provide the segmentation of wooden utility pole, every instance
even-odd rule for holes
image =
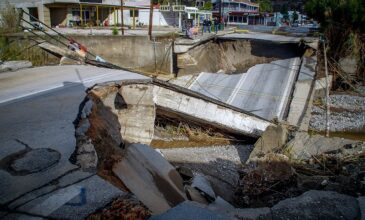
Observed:
[[[153,0],[150,0],[150,10],[149,21],[149,25],[148,34],[151,41],[152,39],[152,33],[153,17]]]
[[[124,34],[124,18],[123,13],[124,15],[123,11],[124,13],[124,5],[123,0],[121,0],[121,31],[123,36]]]

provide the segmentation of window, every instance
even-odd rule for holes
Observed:
[[[32,22],[37,21],[38,17],[38,8],[34,7],[30,8],[28,8],[30,16],[30,21]]]
[[[134,10],[134,17],[139,17],[139,11],[138,10]],[[133,10],[130,10],[130,17],[133,17]]]

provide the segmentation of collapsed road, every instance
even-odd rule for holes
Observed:
[[[261,160],[266,153],[278,153],[277,148],[283,147],[292,134],[290,129],[276,125],[275,118],[288,121],[290,125],[299,126],[304,115],[311,93],[317,63],[313,50],[306,48],[304,56],[302,49],[292,57],[278,57],[262,56],[259,63],[246,62],[245,67],[231,61],[229,74],[205,72],[169,83],[130,72],[113,70],[87,66],[66,66],[28,69],[0,76],[1,93],[0,100],[2,142],[1,161],[1,208],[0,217],[11,219],[30,217],[79,219],[85,218],[98,209],[104,207],[116,198],[132,197],[138,203],[144,219],[153,214],[152,219],[166,219],[179,216],[192,210],[207,219],[261,219],[280,218],[281,214],[291,214],[279,204],[270,208],[242,209],[222,187],[233,193],[239,179],[239,170],[246,161]],[[333,193],[311,191],[292,200],[310,197],[332,201],[322,209],[336,205],[335,213],[343,211],[334,198],[352,205],[350,219],[359,217],[358,203],[355,198]],[[236,50],[238,45],[257,47],[257,42],[231,42],[237,35],[231,35],[228,43],[221,45],[224,50],[230,47]],[[189,142],[192,136],[222,141],[203,142],[200,138],[194,151],[180,147]],[[165,141],[170,148],[158,150],[160,141]],[[172,147],[176,140],[184,142],[177,149]],[[254,151],[248,139],[257,140]],[[243,195],[239,204],[245,204],[246,200]],[[188,64],[181,73],[185,74],[189,68]],[[295,148],[287,148],[290,153],[295,153]],[[196,58],[192,52],[187,58]],[[291,43],[298,44],[296,37]],[[216,143],[226,143],[217,147]],[[345,142],[339,144],[340,149]],[[268,36],[262,36],[265,41]]]

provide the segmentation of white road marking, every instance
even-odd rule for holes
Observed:
[[[278,115],[277,115],[279,119],[282,119],[283,115],[285,109],[283,109],[284,105],[284,104],[287,100],[288,99],[290,94],[288,94],[290,87],[290,85],[295,86],[293,85],[294,81],[294,78],[296,74],[294,73],[298,71],[298,68],[300,68],[298,62],[301,60],[298,58],[297,57],[294,61],[293,65],[289,65],[291,68],[290,74],[289,75],[290,79],[288,80],[283,93],[281,94],[283,94],[279,104],[279,108]]]
[[[42,89],[35,91],[30,92],[20,95],[6,99],[0,100],[0,104],[4,103],[18,99],[33,95],[44,92],[59,88],[66,86],[63,84],[56,84],[58,85],[51,86],[44,89]],[[99,79],[105,78],[117,73],[107,73],[105,74],[104,74],[89,78],[85,80],[78,80],[70,83],[83,83],[83,84],[98,80]]]

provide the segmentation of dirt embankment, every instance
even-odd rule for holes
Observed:
[[[227,73],[239,73],[246,72],[251,67],[255,65],[269,62],[280,59],[286,59],[301,56],[303,52],[302,48],[297,44],[290,43],[286,44],[276,44],[271,42],[247,40],[238,40],[234,41],[212,41],[198,46],[182,54],[178,54],[177,59],[178,75],[184,75],[205,72],[218,72],[220,69]]]

